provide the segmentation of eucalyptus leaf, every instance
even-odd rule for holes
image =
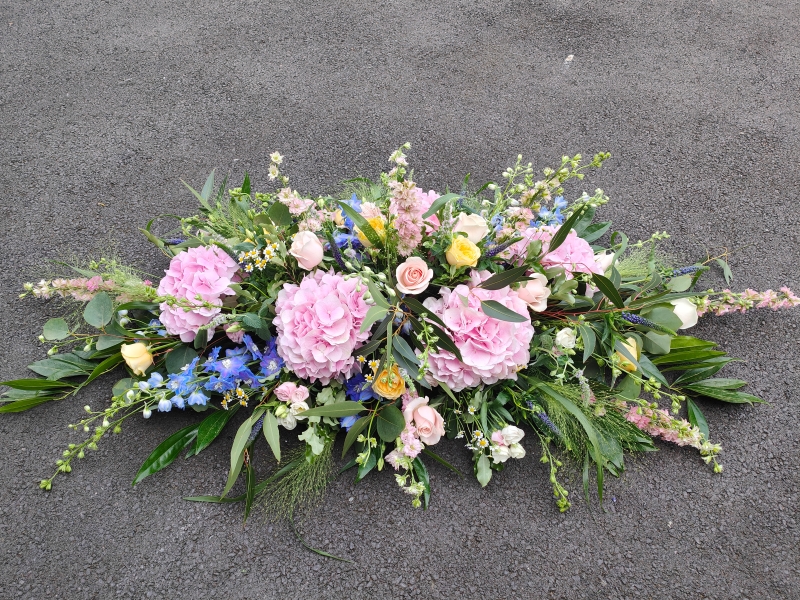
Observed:
[[[402,412],[395,405],[391,404],[386,406],[378,412],[376,416],[377,422],[377,431],[382,440],[389,443],[394,442],[406,426],[405,419]]]
[[[113,316],[113,303],[109,295],[103,291],[95,295],[86,306],[83,313],[84,320],[90,325],[98,329],[100,329],[109,323]]]
[[[277,418],[275,416],[270,410],[267,410],[264,415],[263,428],[263,434],[269,445],[277,461],[280,462],[281,458],[280,438]]]
[[[508,322],[521,323],[530,321],[530,316],[524,316],[494,300],[481,300],[481,307],[484,313],[489,317]]]
[[[486,454],[481,454],[476,464],[476,476],[478,481],[482,487],[486,487],[491,479],[492,475],[489,458]]]
[[[43,328],[43,334],[46,340],[60,340],[65,338],[70,334],[69,327],[65,320],[62,318],[53,318],[46,322]]]

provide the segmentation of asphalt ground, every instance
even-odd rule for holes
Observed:
[[[257,189],[267,187],[268,152],[280,149],[294,188],[322,194],[347,177],[378,174],[394,147],[408,140],[417,181],[426,188],[457,187],[468,170],[476,182],[495,179],[519,152],[540,167],[555,164],[562,154],[612,152],[608,166],[569,189],[574,196],[601,186],[614,201],[601,212],[635,240],[665,229],[674,235],[665,246],[680,264],[732,249],[733,289],[800,288],[797,151],[800,146],[800,10],[795,0],[628,1],[257,2],[241,0],[45,1],[0,1],[0,351],[0,379],[18,378],[48,349],[35,341],[45,320],[58,313],[55,304],[16,298],[24,282],[52,269],[47,260],[113,253],[156,274],[166,263],[136,230],[160,213],[191,214],[196,205],[180,180],[200,186],[212,168],[237,180],[248,170]],[[198,505],[181,500],[186,495],[219,493],[226,478],[228,439],[132,488],[130,482],[144,458],[166,436],[191,421],[191,413],[134,421],[44,493],[37,488],[67,444],[79,437],[65,426],[79,419],[84,405],[107,402],[111,378],[66,402],[0,418],[0,599],[181,598],[799,598],[800,366],[797,356],[800,313],[763,311],[705,319],[695,330],[744,360],[723,372],[753,382],[749,389],[770,402],[757,407],[702,403],[714,440],[723,444],[725,473],[714,476],[693,451],[659,444],[660,452],[629,460],[623,478],[607,481],[605,511],[580,500],[580,477],[565,472],[575,503],[566,515],[555,509],[546,471],[528,437],[529,458],[512,464],[485,489],[435,464],[429,465],[434,493],[429,511],[414,510],[386,471],[355,486],[348,474],[334,481],[323,506],[313,511],[301,529],[310,543],[356,562],[348,565],[305,552],[287,526],[251,520],[243,529],[241,505]],[[465,472],[471,467],[466,450],[451,442],[437,449]],[[717,274],[706,285],[724,287]]]

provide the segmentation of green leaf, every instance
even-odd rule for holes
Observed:
[[[583,360],[584,364],[590,358],[594,350],[596,342],[596,336],[593,329],[589,325],[581,324],[578,328],[580,333],[582,342],[584,347]]]
[[[87,374],[85,368],[76,366],[53,358],[38,361],[28,366],[28,369],[51,380],[56,380],[68,377],[78,376]],[[89,363],[93,369],[94,363]]]
[[[375,322],[385,317],[388,313],[388,309],[382,306],[376,305],[369,308],[360,328],[360,333],[369,330]]]
[[[86,380],[80,385],[79,389],[87,385],[101,375],[113,369],[124,360],[121,353],[117,352],[107,358],[97,365]]]
[[[175,433],[162,442],[150,455],[144,462],[131,485],[135,485],[150,475],[161,470],[170,464],[179,456],[180,452],[192,442],[196,438],[200,423],[189,426]]]
[[[415,298],[407,296],[401,301],[415,314],[421,318],[424,313],[425,319],[432,321],[441,327],[446,327],[443,321],[434,313]]]
[[[722,378],[714,378],[712,379],[705,379],[692,384],[695,385],[700,385],[706,387],[710,387],[722,389],[733,390],[746,386],[747,382],[738,379]]]
[[[610,279],[598,274],[592,274],[592,279],[595,285],[603,294],[607,298],[618,308],[625,308],[624,302],[619,292]]]
[[[128,377],[129,378],[124,378],[116,382],[112,388],[112,395],[115,397],[120,396],[128,390],[133,388],[135,384],[133,379]]]
[[[674,313],[672,309],[664,306],[659,306],[642,311],[641,316],[662,326],[670,330],[675,331],[682,326],[682,320]]]
[[[356,227],[360,230],[373,246],[380,248],[383,247],[383,241],[364,217],[346,202],[340,200],[338,203],[345,214],[352,219]]]
[[[98,329],[100,329],[109,323],[113,316],[113,303],[109,295],[103,291],[95,295],[93,299],[89,301],[84,310],[83,315],[84,320],[90,325]]]
[[[117,336],[109,335],[100,335],[97,340],[96,347],[97,350],[103,350],[114,347],[123,343],[125,339]]]
[[[201,198],[206,201],[210,199],[214,186],[214,177],[215,173],[213,169],[207,178],[207,179],[200,194]]]
[[[547,252],[548,254],[555,251],[566,239],[568,235],[577,222],[590,207],[587,205],[583,205],[575,210],[571,216],[562,224],[553,236],[550,241]]]
[[[643,342],[644,350],[652,354],[664,355],[669,353],[670,351],[671,336],[663,333],[658,333],[654,331],[650,331],[645,334]]]
[[[583,238],[586,242],[590,243],[595,241],[604,235],[609,230],[612,225],[612,222],[604,222],[591,225],[584,230],[582,234],[579,234],[579,237]]]
[[[624,342],[617,340],[614,347],[616,351],[623,355],[626,358],[635,366],[637,370],[642,370],[638,360],[629,350],[623,343]]]
[[[399,352],[403,356],[414,365],[418,365],[418,359],[413,350],[405,339],[399,335],[394,338],[393,343],[394,346]],[[409,374],[413,377],[413,373],[409,372]]]
[[[207,345],[208,339],[208,329],[201,329],[197,331],[197,332],[195,337],[193,341],[193,347],[196,349],[201,350]]]
[[[740,403],[751,404],[764,402],[763,400],[753,395],[741,392],[709,386],[693,384],[684,387],[694,392],[703,396],[730,403]]]
[[[249,461],[246,467],[246,485],[245,498],[244,521],[245,523],[251,511],[253,502],[255,495],[255,489],[256,485],[255,478],[255,473],[251,463]]]
[[[367,277],[366,279],[367,285],[369,291],[372,296],[373,300],[378,306],[388,309],[390,305],[388,301],[384,295],[377,286],[371,278]]]
[[[255,488],[256,495],[262,492],[270,484],[277,479],[283,476],[304,462],[306,458],[302,457],[288,463],[265,480],[259,483]],[[242,501],[246,499],[246,494],[242,494],[235,497],[212,496],[208,495],[204,496],[184,497],[184,500],[190,501],[212,503],[233,503]]]
[[[192,361],[198,354],[193,348],[184,344],[182,344],[172,349],[166,356],[165,365],[168,374],[175,374],[181,372],[181,369]]]
[[[439,338],[435,345],[440,349],[450,352],[459,360],[463,362],[462,356],[460,351],[453,341],[449,334],[437,325],[433,323],[428,323],[429,327],[433,328],[435,335]],[[419,325],[418,321],[416,325]]]
[[[460,194],[452,193],[442,195],[433,202],[428,210],[422,215],[423,219],[427,219],[433,215],[449,201],[457,199]]]
[[[358,436],[371,420],[371,416],[364,416],[357,420],[350,428],[347,432],[343,446],[342,457],[343,458],[348,450],[356,440]]]
[[[219,435],[233,415],[237,412],[240,405],[236,404],[228,410],[222,410],[216,411],[206,416],[200,424],[198,431],[195,452],[197,454],[210,445]]]
[[[10,401],[0,400],[3,404],[0,407],[0,414],[21,412],[29,409],[49,401],[57,399],[56,396],[49,394],[43,394],[40,392],[29,392],[31,395]]]
[[[369,454],[368,458],[363,463],[358,466],[357,474],[355,480],[356,483],[362,480],[377,464],[378,453],[379,453],[377,449],[372,449]]]
[[[252,417],[256,414],[256,410],[252,415],[241,424],[236,434],[231,448],[230,459],[230,469],[228,478],[224,489],[221,496],[225,497],[235,483],[241,471],[244,460],[244,453],[248,444],[250,435],[255,421]]]
[[[427,448],[423,449],[423,453],[430,457],[444,466],[449,469],[453,471],[461,477],[463,478],[464,474],[457,468],[439,455],[435,453]]]
[[[657,365],[676,364],[676,363],[704,361],[712,358],[725,356],[726,352],[722,351],[708,350],[707,349],[693,350],[689,349],[676,351],[674,348],[669,354],[660,356],[653,359],[653,363]]]
[[[724,367],[727,362],[688,369],[674,381],[673,386],[678,387],[690,383],[695,383],[711,377]]]
[[[513,310],[506,307],[497,301],[493,300],[481,300],[481,307],[484,313],[489,317],[508,322],[521,323],[530,321],[530,317],[522,315]]]
[[[75,387],[74,385],[66,382],[56,381],[50,381],[42,379],[19,379],[17,380],[11,380],[0,382],[0,386],[5,386],[20,390],[38,391],[41,390],[62,390]]]
[[[517,282],[532,279],[526,275],[529,268],[525,266],[509,269],[493,275],[476,287],[488,290],[500,290]]]
[[[631,400],[638,398],[641,393],[642,385],[635,379],[629,375],[627,375],[619,380],[614,390],[618,395]]]
[[[279,432],[277,419],[273,413],[269,410],[267,410],[264,415],[263,428],[263,434],[273,453],[273,454],[279,463],[281,459],[281,453]]]
[[[368,355],[373,352],[380,347],[382,347],[385,341],[385,338],[379,338],[381,339],[376,339],[367,343],[355,350],[354,356],[364,356]]]
[[[245,172],[243,183],[241,187],[241,192],[246,195],[251,195],[251,184],[249,174]]]
[[[266,213],[267,216],[276,227],[287,227],[292,224],[292,219],[291,214],[287,206],[277,200],[269,208]]]
[[[728,262],[720,258],[715,260],[722,270],[726,283],[730,283],[733,279],[733,275]]]
[[[667,287],[670,291],[675,292],[682,292],[687,290],[691,287],[692,281],[692,275],[684,275],[672,279],[667,283]]]
[[[53,318],[46,322],[43,328],[43,335],[48,340],[60,340],[66,338],[70,333],[69,328],[66,322],[63,318]]]
[[[377,413],[377,432],[381,439],[389,443],[394,442],[406,426],[405,419],[402,412],[393,404],[389,404]]]
[[[581,235],[585,230],[591,223],[595,215],[596,211],[596,207],[589,206],[582,214],[578,220],[574,224],[572,228],[580,238],[583,236]]]
[[[650,360],[646,355],[642,354],[639,358],[639,366],[643,374],[648,378],[653,377],[664,386],[669,386],[668,382],[660,371]]]
[[[301,412],[300,414],[305,417],[317,416],[324,417],[332,417],[337,418],[355,415],[366,409],[361,403],[350,401],[344,401],[316,407]]]
[[[491,479],[492,475],[489,458],[486,454],[481,454],[476,464],[476,477],[482,487],[486,487]]]
[[[705,438],[708,439],[709,435],[709,428],[705,417],[699,408],[691,398],[687,398],[688,419],[691,425],[697,426]]]
[[[424,464],[418,456],[411,462],[418,481],[422,484],[424,489],[423,494],[423,508],[427,509],[429,505],[431,491],[429,474]]]

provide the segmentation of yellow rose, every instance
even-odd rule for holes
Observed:
[[[621,343],[622,347],[626,349],[630,355],[634,357],[638,360],[641,354],[636,339],[632,337],[628,337],[625,343]],[[625,355],[618,351],[617,350],[616,355],[619,360],[618,367],[627,372],[633,372],[637,370],[636,365],[628,359]]]
[[[153,357],[144,343],[139,342],[132,344],[122,344],[120,351],[126,363],[133,373],[139,376],[144,376],[146,371],[153,363]]]
[[[386,235],[385,226],[385,220],[381,217],[373,217],[366,220],[381,240],[385,240]],[[373,245],[360,229],[356,228],[354,229],[360,242],[367,248],[371,247]]]
[[[406,387],[398,366],[395,363],[390,370],[385,369],[376,377],[372,387],[376,393],[385,398],[391,400],[396,399],[402,395],[405,391]]]
[[[445,254],[447,262],[452,266],[459,267],[468,266],[475,267],[481,255],[480,249],[472,242],[468,238],[461,236],[455,236],[450,247]]]

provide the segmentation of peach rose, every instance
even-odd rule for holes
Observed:
[[[296,258],[298,263],[301,268],[309,271],[314,268],[322,262],[323,254],[323,247],[317,236],[313,233],[309,231],[301,231],[293,236],[293,241],[289,253]]]
[[[400,374],[399,368],[397,364],[393,364],[390,370],[384,369],[375,379],[372,387],[377,394],[384,398],[392,400],[399,398],[405,392],[406,388],[404,379]]]
[[[135,375],[144,376],[147,369],[153,365],[153,357],[148,348],[145,344],[141,342],[130,344],[122,344],[120,348],[120,352],[128,367],[132,370]]]
[[[547,286],[548,279],[540,273],[531,274],[532,280],[528,281],[521,285],[517,291],[518,295],[533,311],[538,312],[544,311],[547,307],[547,300],[551,293],[551,291]]]
[[[435,445],[445,433],[444,429],[443,418],[436,410],[428,405],[429,399],[426,397],[420,397],[412,400],[408,404],[403,412],[406,422],[409,423],[413,422],[421,441],[427,445]]]
[[[422,293],[428,286],[434,274],[423,259],[416,257],[410,257],[396,268],[397,289],[404,294],[409,294],[413,295]]]

